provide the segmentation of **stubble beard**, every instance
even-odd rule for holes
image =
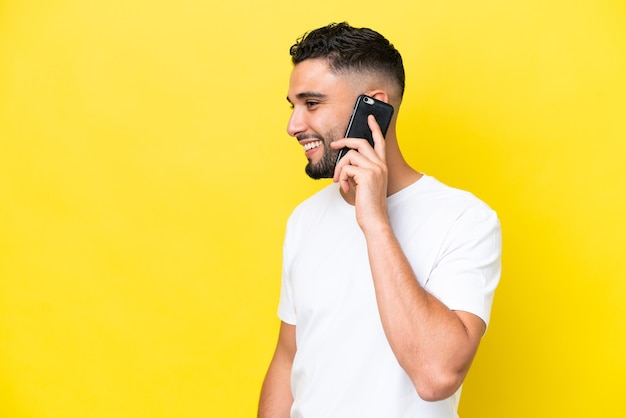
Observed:
[[[332,178],[334,174],[336,161],[339,151],[330,147],[330,144],[338,138],[334,133],[330,132],[326,134],[326,139],[320,135],[315,135],[315,137],[323,142],[324,152],[320,161],[314,164],[309,159],[309,161],[305,168],[306,174],[313,179]]]

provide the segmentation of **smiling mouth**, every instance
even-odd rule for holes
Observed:
[[[314,149],[322,145],[324,143],[321,141],[312,141],[314,142],[310,142],[303,145],[304,150],[307,151]]]

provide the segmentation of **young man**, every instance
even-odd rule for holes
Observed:
[[[306,172],[313,178],[332,177],[335,182],[300,204],[289,218],[284,246],[283,273],[279,312],[281,323],[277,346],[261,391],[259,417],[350,418],[393,418],[397,417],[456,418],[461,386],[488,323],[494,291],[499,280],[501,245],[499,220],[492,210],[469,193],[449,187],[411,168],[402,156],[396,136],[396,122],[404,90],[404,71],[400,53],[379,33],[343,23],[320,28],[305,35],[290,50],[293,66],[287,98],[294,108],[286,130],[302,144],[308,161]],[[373,148],[362,138],[343,138],[356,98],[362,93],[393,105],[395,112],[385,139],[372,115],[368,121],[376,144]],[[334,166],[338,151],[346,146],[352,149]]]

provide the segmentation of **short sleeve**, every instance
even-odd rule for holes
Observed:
[[[294,325],[296,324],[296,314],[294,305],[293,294],[291,283],[291,273],[292,255],[290,251],[293,247],[290,242],[291,240],[291,218],[287,224],[287,229],[283,245],[282,275],[281,280],[281,288],[278,309],[278,315],[281,320],[289,324]]]
[[[494,293],[500,279],[501,269],[501,229],[499,220],[495,212],[482,203],[471,206],[463,212],[452,225],[442,244],[437,260],[425,285],[426,289],[445,304],[449,309],[469,312],[478,316],[488,325],[490,316]]]

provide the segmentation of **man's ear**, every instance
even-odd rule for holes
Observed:
[[[366,92],[365,94],[378,100],[387,103],[389,103],[389,97],[386,91],[379,89],[374,89]]]

